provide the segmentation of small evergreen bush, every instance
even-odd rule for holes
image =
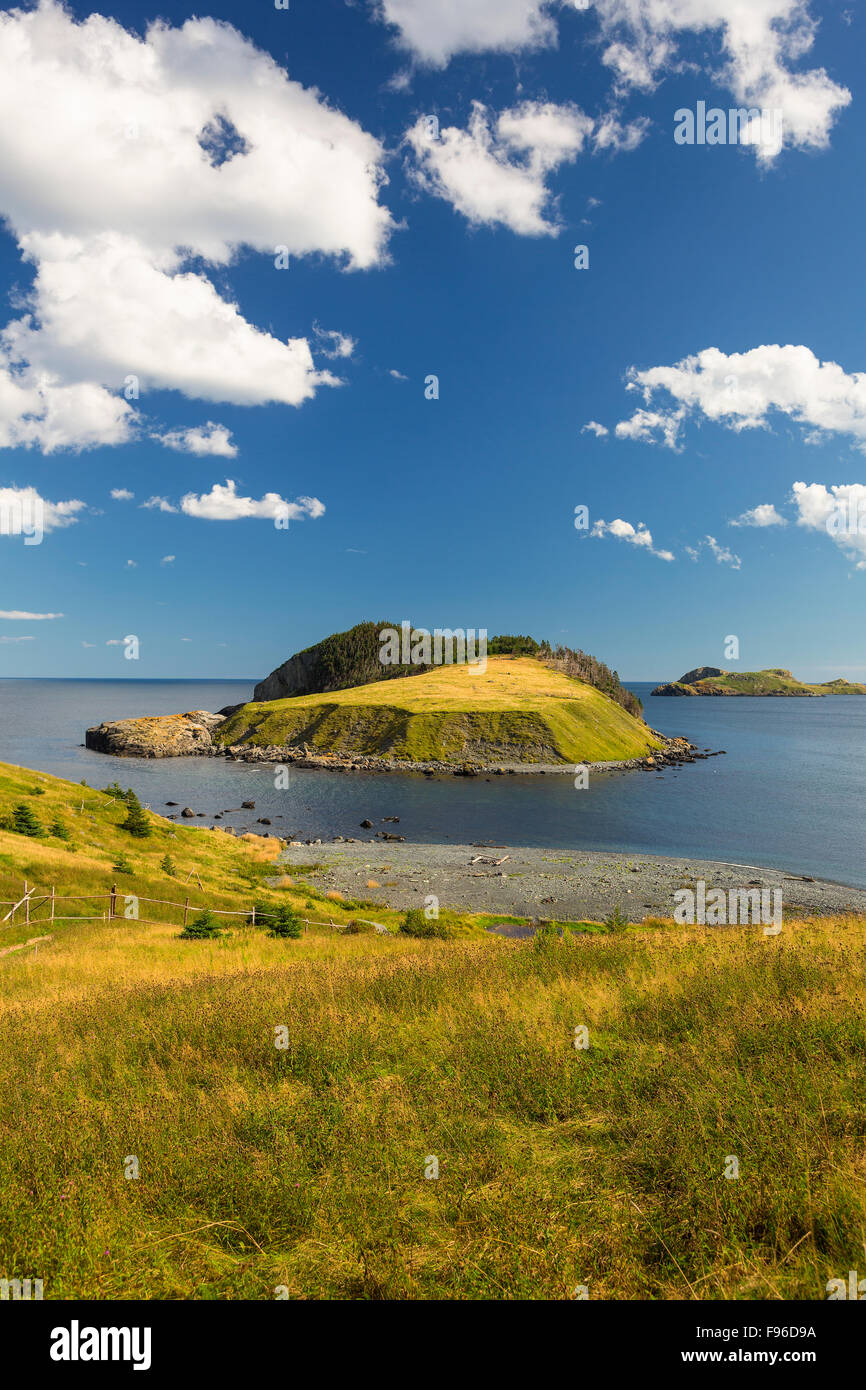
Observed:
[[[180,934],[180,939],[213,939],[221,936],[222,932],[218,926],[214,916],[210,909],[205,909],[183,928]]]
[[[44,829],[31,808],[24,803],[19,803],[14,807],[12,819],[12,829],[17,833],[35,838],[45,834]]]
[[[125,800],[128,808],[127,818],[122,824],[120,828],[138,838],[145,838],[151,835],[151,825],[134,792],[130,788],[126,794]]]

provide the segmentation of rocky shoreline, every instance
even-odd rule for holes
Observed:
[[[767,867],[635,853],[545,849],[486,844],[458,845],[344,841],[330,843],[290,844],[280,858],[292,877],[308,875],[318,889],[401,909],[422,905],[432,893],[442,908],[545,920],[602,921],[617,908],[634,923],[654,915],[669,919],[675,907],[675,892],[703,880],[708,888],[780,890],[786,916],[866,912],[866,890]],[[533,926],[504,928],[505,935],[531,935]]]
[[[246,744],[223,745],[213,737],[229,714],[225,712],[191,711],[181,714],[105,722],[86,730],[86,748],[116,756],[155,758],[191,756],[222,757],[232,761],[293,765],[294,767],[345,772],[352,771],[464,776],[495,775],[575,775],[573,763],[516,763],[499,760],[415,761],[354,753],[323,753],[307,744],[258,747]],[[582,764],[588,772],[614,770],[651,770],[687,764],[724,754],[724,750],[701,750],[683,737],[671,738],[652,730],[663,746],[650,755],[627,759]]]

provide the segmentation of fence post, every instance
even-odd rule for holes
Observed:
[[[51,894],[50,921],[53,922],[55,915],[55,899],[56,889],[54,885],[51,886]]]
[[[187,895],[185,902],[184,909],[184,917],[183,926],[186,927],[188,919],[189,904],[190,900]]]
[[[108,920],[111,921],[116,915],[117,884],[112,884],[110,896]]]
[[[30,919],[30,901],[27,895],[28,889],[27,881],[25,880],[24,884],[25,902],[24,904],[25,908],[25,923],[29,925]]]
[[[255,904],[253,904],[252,911],[251,924],[255,927]]]

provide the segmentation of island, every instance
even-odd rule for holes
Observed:
[[[106,722],[86,730],[86,747],[105,753],[132,757],[221,756],[248,761],[286,762],[342,770],[449,772],[468,775],[478,771],[564,771],[577,766],[652,767],[704,758],[686,738],[670,738],[647,726],[639,699],[621,684],[616,673],[587,654],[525,638],[493,638],[483,662],[387,666],[378,661],[378,635],[384,625],[367,622],[292,657],[256,687],[253,701],[212,713],[205,711]]]
[[[717,667],[703,666],[686,672],[678,681],[660,684],[651,691],[652,696],[699,696],[816,697],[832,695],[866,694],[866,685],[838,678],[824,683],[809,683],[798,681],[789,670],[782,668],[770,668],[752,672],[730,672]]]

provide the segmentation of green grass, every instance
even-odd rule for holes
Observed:
[[[385,756],[412,761],[555,762],[574,763],[626,759],[647,754],[661,745],[646,725],[596,689],[529,658],[490,657],[485,671],[467,665],[441,667],[423,674],[332,693],[245,705],[218,728],[215,736],[222,744],[245,743],[254,746],[279,746],[306,743],[317,751]]]

